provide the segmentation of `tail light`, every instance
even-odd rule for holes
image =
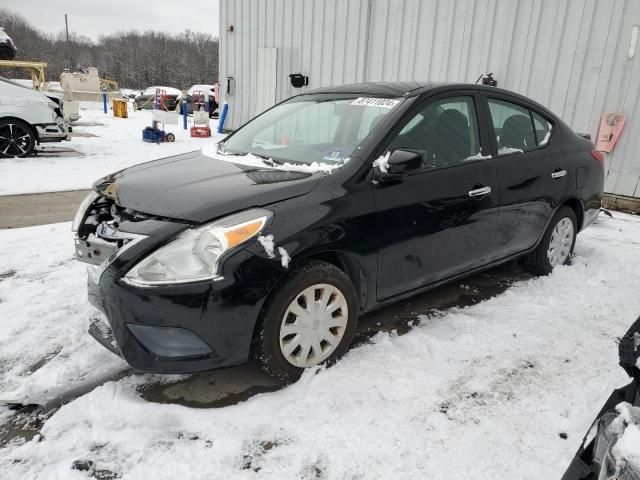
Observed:
[[[601,151],[595,150],[590,151],[590,153],[593,158],[599,162],[602,163],[604,162],[604,155]]]

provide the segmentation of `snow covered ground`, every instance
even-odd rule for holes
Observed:
[[[216,409],[197,409],[178,405],[150,403],[142,398],[137,388],[147,382],[170,381],[165,377],[134,375],[104,384],[59,409],[41,426],[41,435],[28,442],[15,441],[0,450],[0,470],[2,479],[88,479],[88,473],[70,469],[75,460],[92,461],[96,469],[121,475],[123,479],[249,479],[256,478],[277,479],[559,479],[600,407],[612,389],[628,382],[617,362],[616,337],[622,335],[640,313],[640,217],[616,213],[579,234],[573,265],[558,268],[551,276],[516,282],[506,292],[476,305],[420,317],[420,324],[401,336],[379,332],[370,343],[355,348],[333,368],[306,373],[300,381],[277,392],[259,394],[238,405]],[[72,260],[72,240],[68,223],[0,232],[0,398],[41,402],[78,381],[116,374],[126,365],[99,346],[85,333],[89,308],[85,299],[84,267]],[[0,422],[10,413],[0,408]]]
[[[42,144],[38,148],[42,153],[28,158],[8,159],[0,159],[0,195],[58,191],[90,188],[93,182],[105,175],[132,165],[168,156],[196,150],[215,141],[211,138],[191,138],[188,130],[182,129],[182,116],[178,125],[166,125],[165,130],[176,134],[176,141],[172,143],[153,144],[142,142],[142,129],[151,124],[152,113],[148,111],[128,111],[129,119],[114,118],[111,109],[104,115],[101,104],[90,102],[83,102],[80,112],[81,118],[73,127],[74,135],[71,141],[57,144]],[[217,120],[211,120],[212,131],[217,127]]]

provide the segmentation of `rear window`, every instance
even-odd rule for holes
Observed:
[[[532,116],[534,123],[536,138],[538,146],[545,146],[548,142],[550,138],[552,130],[552,124],[544,117],[532,110]]]
[[[540,147],[544,147],[548,142],[551,135],[552,125],[547,119],[538,113],[523,106],[514,103],[496,99],[488,99],[489,107],[497,143],[499,155],[506,155],[520,153]]]

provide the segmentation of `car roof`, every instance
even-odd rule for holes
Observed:
[[[357,94],[388,97],[412,97],[421,95],[427,93],[437,93],[458,90],[474,90],[500,94],[508,96],[514,99],[531,105],[553,117],[557,118],[548,108],[529,98],[512,91],[496,87],[477,84],[449,82],[411,81],[403,82],[373,82],[339,85],[315,89],[301,94]]]

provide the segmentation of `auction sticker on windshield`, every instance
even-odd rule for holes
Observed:
[[[400,102],[400,100],[383,98],[360,97],[353,101],[350,105],[361,106],[371,106],[387,108],[392,108]]]

